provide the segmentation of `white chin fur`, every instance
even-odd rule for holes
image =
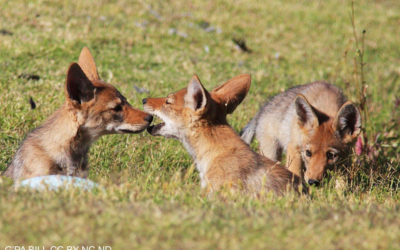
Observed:
[[[152,110],[148,110],[144,109],[147,113],[148,112],[153,115],[157,116],[164,122],[164,126],[155,134],[162,136],[163,136],[167,138],[173,138],[177,139],[181,138],[180,132],[175,122],[174,122],[166,115],[165,115],[161,112]]]
[[[157,132],[157,134],[168,138],[177,138],[176,132],[178,132],[174,130],[176,129],[174,129],[167,123],[165,123],[163,127]]]
[[[110,132],[117,130],[116,129],[116,125],[114,124],[109,124],[106,126],[106,130]]]
[[[123,124],[120,125],[116,127],[109,131],[128,131],[135,132],[140,131],[146,128],[146,126],[140,125]],[[108,130],[108,125],[107,128]]]

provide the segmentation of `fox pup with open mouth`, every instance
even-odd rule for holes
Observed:
[[[205,89],[196,75],[192,78],[187,87],[163,98],[151,98],[143,99],[144,111],[162,118],[163,123],[148,127],[148,132],[152,135],[178,139],[183,144],[194,160],[201,177],[201,186],[211,191],[227,186],[236,189],[240,187],[249,192],[259,192],[263,189],[282,196],[288,189],[293,188],[297,190],[302,189],[302,184],[299,178],[294,175],[288,170],[277,163],[253,151],[236,133],[230,126],[226,119],[227,114],[232,113],[245,97],[250,87],[251,79],[247,74],[238,76],[209,92]]]

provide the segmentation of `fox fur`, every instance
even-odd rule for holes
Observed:
[[[278,195],[283,195],[289,188],[297,190],[302,188],[300,179],[285,168],[273,161],[255,152],[245,143],[241,139],[226,121],[226,115],[232,113],[245,97],[250,87],[251,79],[250,75],[245,74],[238,76],[209,92],[203,86],[198,77],[194,75],[187,87],[169,95],[163,98],[145,98],[143,102],[145,111],[162,119],[163,123],[148,127],[148,131],[151,135],[177,139],[181,142],[192,157],[200,174],[201,186],[212,192],[226,186],[236,189],[240,188],[250,192],[270,191]]]
[[[92,143],[102,135],[117,133],[137,133],[143,131],[151,122],[152,116],[139,110],[132,108],[125,98],[115,87],[100,80],[94,60],[89,50],[85,47],[81,52],[78,63],[72,63],[68,69],[65,87],[65,94],[66,100],[63,106],[56,111],[40,126],[28,134],[17,151],[11,163],[3,174],[15,180],[19,180],[44,175],[63,175],[87,177],[88,173],[88,163],[87,154]]]
[[[361,116],[358,108],[352,103],[348,101],[339,88],[326,82],[315,82],[297,86],[277,95],[264,105],[251,121],[246,125],[241,134],[242,139],[249,144],[255,136],[259,143],[259,149],[261,154],[275,161],[281,160],[282,153],[286,151],[286,166],[295,174],[302,177],[310,184],[319,184],[322,180],[327,169],[345,159],[351,150],[351,146],[361,131]]]

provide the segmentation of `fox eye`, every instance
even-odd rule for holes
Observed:
[[[335,157],[335,153],[328,151],[326,154],[328,160],[333,160]]]
[[[311,151],[310,150],[306,150],[306,152],[305,152],[307,157],[311,157],[312,155]]]
[[[167,98],[165,102],[167,104],[172,104],[172,102],[170,98]]]
[[[122,105],[120,104],[116,106],[112,109],[112,110],[116,112],[118,112],[122,111]]]

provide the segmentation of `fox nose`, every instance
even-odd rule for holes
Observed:
[[[152,122],[153,118],[153,116],[152,115],[148,115],[143,119],[146,121],[150,123]]]
[[[310,185],[312,185],[319,186],[320,182],[318,180],[310,179],[308,181],[309,186]]]
[[[143,98],[145,99],[142,99],[142,104],[146,104],[147,102],[147,98]]]

